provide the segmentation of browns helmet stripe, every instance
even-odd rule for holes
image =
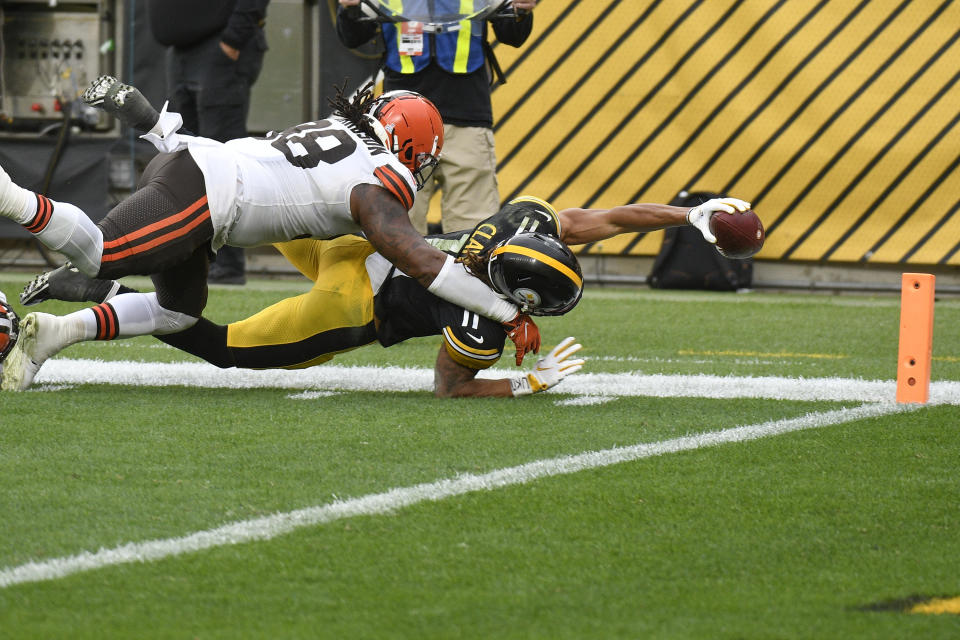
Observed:
[[[0,295],[0,363],[2,363],[16,344],[19,333],[19,320],[17,315],[10,305],[3,301],[2,295]]]

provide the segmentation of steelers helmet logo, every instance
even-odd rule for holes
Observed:
[[[541,296],[534,290],[527,288],[519,288],[514,290],[514,299],[524,300],[529,308],[535,308],[540,306],[541,302]]]

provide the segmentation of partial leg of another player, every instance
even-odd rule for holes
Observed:
[[[20,391],[28,388],[45,362],[68,346],[84,341],[109,340],[148,334],[162,334],[182,330],[196,322],[196,317],[172,311],[161,306],[155,293],[126,293],[114,297],[108,302],[62,316],[36,312],[29,314],[20,323],[20,338],[5,362],[0,387],[6,391]]]
[[[0,215],[20,224],[47,248],[63,253],[82,271],[91,276],[96,276],[99,269],[103,247],[103,236],[101,231],[84,212],[72,204],[55,201],[16,185],[4,169],[0,166]]]
[[[159,114],[136,87],[125,84],[114,77],[105,75],[97,78],[83,93],[81,97],[83,101],[89,105],[101,108],[121,121],[139,131],[150,131],[159,119]]]

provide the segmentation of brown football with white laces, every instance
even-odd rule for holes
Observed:
[[[742,212],[729,213],[723,212],[717,212],[711,217],[709,225],[711,231],[717,240],[716,247],[721,254],[728,258],[745,259],[754,255],[762,248],[765,238],[765,232],[762,222],[753,210]]]

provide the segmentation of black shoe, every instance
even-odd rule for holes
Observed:
[[[115,295],[120,286],[117,282],[109,280],[101,280],[90,278],[67,262],[59,268],[38,275],[24,288],[19,297],[22,306],[32,306],[50,299],[72,302],[93,302],[100,303]]]
[[[124,84],[114,77],[105,75],[94,80],[82,94],[81,99],[88,105],[101,108],[108,113],[116,117],[122,122],[140,131],[149,131],[159,121],[159,114],[136,87]]]

